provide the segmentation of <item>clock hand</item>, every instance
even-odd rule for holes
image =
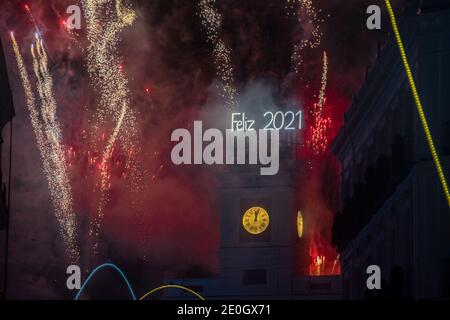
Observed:
[[[255,220],[253,221],[257,222],[257,218],[260,210],[259,208],[255,213]]]

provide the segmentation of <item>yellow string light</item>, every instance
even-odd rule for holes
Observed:
[[[414,80],[408,61],[401,36],[398,27],[393,9],[389,0],[385,0],[386,6],[389,13],[390,19],[395,37],[398,45],[401,57],[412,92],[413,97],[418,111],[419,115],[427,140],[432,156],[435,165],[446,197],[450,208],[450,193],[441,163],[436,149],[433,140],[426,117],[423,108]]]

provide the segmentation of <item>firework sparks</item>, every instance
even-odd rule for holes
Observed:
[[[113,133],[112,134],[109,139],[103,154],[102,161],[100,165],[100,173],[102,178],[100,187],[102,191],[106,190],[110,188],[110,175],[108,163],[109,163],[112,157],[113,151],[113,147],[116,140],[124,119],[125,114],[127,110],[126,104],[124,102],[122,109],[119,119]],[[106,204],[108,200],[105,192],[102,192],[100,202],[98,213],[96,217],[95,226],[100,224],[104,214],[103,209]]]
[[[312,265],[311,264],[312,269],[310,269],[310,275],[313,275],[320,276],[323,272],[325,265],[326,260],[325,256],[321,255],[317,255],[313,260]]]
[[[319,94],[319,99],[317,104],[320,112],[322,113],[325,102],[325,95],[327,86],[328,78],[328,57],[326,52],[324,50],[323,55],[323,70],[321,80],[321,86]]]
[[[318,276],[322,275],[324,271],[325,267],[326,259],[325,255],[321,252],[320,247],[320,242],[317,242],[317,239],[313,238],[316,241],[313,241],[310,245],[309,251],[309,255],[311,260],[309,267],[309,275]]]
[[[30,20],[33,25],[38,36],[41,37],[42,35],[37,23],[30,6],[27,4],[24,5],[25,10],[27,13]]]
[[[52,92],[53,88],[52,79],[48,72],[47,57],[42,40],[37,35],[35,45],[31,47],[31,52],[33,59],[33,67],[37,80],[37,87],[41,103],[40,114],[36,105],[36,101],[28,75],[23,58],[20,52],[19,47],[13,33],[11,33],[11,39],[16,60],[26,99],[26,104],[29,111],[31,121],[43,165],[44,172],[48,182],[51,199],[55,210],[55,214],[60,227],[60,232],[64,241],[68,256],[73,263],[77,262],[79,258],[79,251],[76,244],[76,222],[73,207],[71,188],[68,179],[63,150],[61,144],[61,130],[56,115],[56,103]]]
[[[321,87],[319,92],[318,101],[313,105],[312,110],[313,123],[312,128],[312,134],[310,143],[312,148],[313,153],[317,156],[323,154],[328,146],[328,131],[331,125],[331,118],[324,115],[324,108],[326,104],[326,93],[328,74],[328,57],[326,51],[323,54],[323,69],[321,81]]]
[[[336,258],[333,263],[332,269],[331,270],[331,274],[340,274],[340,268],[339,261],[340,255],[339,253],[336,257]]]
[[[100,190],[101,194],[97,214],[91,227],[90,234],[95,236],[99,235],[101,224],[103,219],[105,206],[108,201],[108,191],[111,186],[111,177],[108,165],[114,145],[118,142],[120,132],[120,141],[129,154],[133,153],[137,139],[136,115],[130,107],[130,92],[128,86],[128,82],[123,69],[123,62],[118,53],[119,35],[124,28],[133,24],[136,18],[135,13],[120,0],[113,1],[85,0],[83,4],[87,27],[87,38],[89,43],[87,50],[87,67],[90,76],[100,97],[96,118],[95,131],[100,132],[102,125],[109,120],[113,121],[113,130],[105,148],[103,152],[103,157],[100,164]],[[138,165],[128,162],[127,168],[134,171]],[[94,243],[94,250],[98,247],[98,243]]]
[[[312,0],[287,0],[287,15],[292,14],[298,17],[298,22],[303,26],[304,37],[300,42],[294,45],[293,53],[291,57],[291,65],[293,70],[297,73],[299,73],[304,60],[303,53],[306,48],[313,49],[319,47],[322,38],[321,25],[324,21],[320,19]],[[299,6],[295,9],[296,2]]]
[[[38,32],[40,35],[40,32],[35,19],[30,7],[28,4],[25,4],[24,7],[29,17],[35,28],[36,32]]]
[[[206,31],[206,33],[208,40],[213,46],[213,59],[216,71],[216,75],[220,81],[221,96],[225,101],[226,108],[232,109],[236,107],[236,98],[237,92],[234,86],[234,72],[231,60],[231,50],[224,42],[219,35],[222,24],[222,17],[214,7],[215,0],[200,0],[199,5],[199,13],[202,25]]]
[[[309,248],[309,255],[310,259],[309,270],[309,275],[315,276],[330,275],[336,275],[340,274],[339,255],[335,255],[335,252],[328,247],[327,243],[320,234],[313,234]]]

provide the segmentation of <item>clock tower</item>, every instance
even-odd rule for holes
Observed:
[[[250,166],[241,166],[229,167],[217,175],[217,180],[219,191],[220,211],[220,247],[218,252],[220,269],[219,283],[220,291],[227,297],[237,296],[256,297],[262,296],[273,297],[291,296],[291,282],[294,275],[294,251],[297,232],[296,223],[295,188],[297,167],[295,160],[282,160],[280,164],[280,170],[276,176],[261,176],[258,168]]]
[[[304,241],[304,237],[298,240],[303,230],[303,221],[299,215],[296,198],[298,164],[293,155],[296,144],[293,140],[289,147],[280,145],[280,163],[279,172],[272,176],[261,176],[259,166],[246,165],[224,166],[215,174],[219,198],[220,220],[220,242],[218,250],[219,274],[216,278],[166,280],[166,284],[177,284],[193,290],[208,299],[339,299],[341,290],[340,276],[297,276],[294,271],[299,241]],[[195,298],[188,292],[176,289],[168,289],[165,294],[165,299],[184,299]]]

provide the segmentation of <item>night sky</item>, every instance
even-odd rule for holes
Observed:
[[[120,168],[113,172],[108,204],[101,230],[99,252],[94,255],[88,229],[98,202],[98,194],[92,191],[99,178],[89,170],[83,155],[99,152],[93,142],[102,140],[91,129],[99,98],[86,69],[86,38],[84,28],[71,37],[62,24],[65,8],[74,1],[30,0],[29,5],[46,45],[65,147],[75,151],[69,171],[78,226],[77,235],[81,251],[80,263],[85,272],[103,261],[112,261],[124,267],[138,290],[160,284],[163,278],[171,276],[191,277],[215,275],[218,271],[216,252],[218,245],[219,215],[213,173],[207,168],[190,166],[178,168],[170,164],[170,134],[175,128],[186,127],[194,120],[202,118],[214,122],[222,117],[222,110],[217,95],[217,79],[212,58],[212,48],[206,37],[199,18],[197,2],[184,0],[144,0],[128,1],[138,17],[133,25],[122,30],[118,53],[121,57],[131,94],[131,106],[138,116],[137,127],[138,153],[133,156],[140,169],[138,188],[132,188],[123,175],[128,173],[126,168]],[[380,0],[313,1],[321,20],[322,42],[316,49],[305,50],[301,73],[295,74],[292,70],[291,57],[295,42],[306,37],[307,31],[294,15],[288,16],[285,2],[269,0],[218,0],[217,7],[223,18],[222,39],[230,47],[236,88],[240,94],[256,94],[265,88],[264,79],[271,79],[270,87],[276,94],[295,100],[307,110],[314,101],[320,86],[323,50],[327,52],[329,61],[327,96],[327,114],[332,120],[329,137],[333,137],[341,126],[343,116],[352,96],[362,83],[366,69],[376,59],[377,43],[383,41],[390,27],[384,19],[381,31],[369,31],[366,27],[366,8],[372,4],[384,5]],[[28,48],[34,39],[35,29],[24,7],[25,1],[0,0],[0,27],[15,104],[13,163],[10,265],[10,298],[70,297],[71,293],[65,290],[65,269],[68,264],[51,203],[47,184],[25,103],[23,91],[9,36],[13,30],[32,75],[31,60]],[[305,161],[317,161],[322,164],[301,178],[299,190],[301,206],[315,214],[313,226],[321,241],[328,241],[332,215],[336,207],[338,167],[328,148],[323,158],[310,160],[305,154]],[[109,287],[89,291],[93,297],[108,292],[114,297],[115,291]],[[128,160],[119,143],[115,156],[118,163]],[[111,132],[111,123],[107,121],[100,127],[108,136]],[[4,151],[9,148],[9,136],[4,129]],[[111,275],[107,272],[99,277],[99,283]],[[323,250],[334,252],[327,243]],[[299,257],[304,265],[309,257]],[[9,163],[3,158],[3,171]]]

